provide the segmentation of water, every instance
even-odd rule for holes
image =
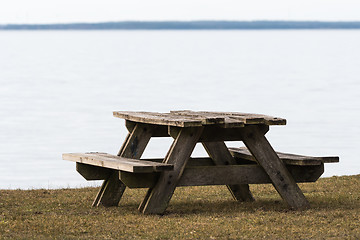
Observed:
[[[287,126],[273,126],[267,136],[275,149],[281,151],[313,155],[340,155],[340,164],[326,164],[324,176],[360,174],[358,151],[360,128],[356,120],[360,118],[360,67],[360,31],[251,31],[38,31],[0,32],[0,188],[11,189],[77,187],[100,184],[86,182],[75,170],[75,164],[61,159],[62,152],[76,152],[97,151],[116,153],[124,140],[126,133],[123,120],[112,117],[112,110],[137,110],[165,112],[177,109],[254,112],[283,117],[288,120]],[[154,139],[143,157],[162,157],[171,143],[171,139]],[[198,146],[195,155],[204,155],[204,151]],[[240,146],[237,141],[227,146]]]

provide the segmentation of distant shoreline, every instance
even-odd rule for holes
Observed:
[[[335,22],[321,21],[123,21],[119,22],[82,23],[50,24],[6,24],[0,25],[0,30],[286,30],[321,29],[325,30],[332,29],[360,29],[360,21]]]

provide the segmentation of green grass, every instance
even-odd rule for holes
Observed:
[[[90,207],[98,189],[92,188],[49,190],[0,190],[0,239],[180,239],[320,239],[360,239],[360,175],[352,176],[334,177],[321,179],[314,183],[299,184],[311,205],[310,209],[302,211],[290,211],[271,185],[251,185],[251,189],[257,201],[250,203],[241,203],[233,201],[230,194],[225,186],[198,187],[178,188],[175,193],[164,216],[142,215],[137,211],[137,207],[146,193],[146,189],[127,189],[118,207],[106,208],[102,207],[96,208]]]

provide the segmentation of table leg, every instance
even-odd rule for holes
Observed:
[[[255,158],[259,164],[264,170],[268,175],[272,182],[275,188],[281,196],[288,204],[292,208],[297,209],[301,209],[309,207],[309,203],[285,166],[285,165],[279,158],[264,135],[257,126],[249,126],[244,128],[243,141],[246,146]]]
[[[236,161],[232,156],[224,142],[203,142],[202,144],[209,155],[213,160],[216,166],[217,165],[235,165]],[[240,201],[254,201],[254,199],[250,191],[249,186],[248,184],[239,184],[237,185],[227,185],[228,188],[232,195],[235,200]]]
[[[199,138],[203,130],[203,127],[199,127],[195,128],[183,128],[179,133],[175,139],[165,159],[165,163],[174,164],[174,170],[170,171],[162,172],[154,188],[150,189],[138,209],[145,214],[161,214],[165,211],[185,168],[187,162],[190,157]]]
[[[137,124],[134,128],[131,133],[128,134],[125,141],[123,145],[119,151],[118,156],[130,158],[139,159],[144,151],[152,135],[152,130],[148,125],[142,124]],[[126,187],[119,179],[119,171],[114,171],[108,179],[104,181],[93,203],[93,206],[101,206],[99,205],[108,206],[117,206],[124,192]]]
[[[113,206],[117,206],[121,198],[126,187],[119,179],[119,175],[118,171],[113,171],[109,178],[104,181],[92,205],[93,206],[99,206],[101,205],[107,207]]]

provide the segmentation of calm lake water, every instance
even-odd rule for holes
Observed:
[[[360,174],[359,144],[360,140],[360,126],[356,122],[360,117],[360,31],[330,30],[313,31],[309,30],[261,31],[24,31],[0,32],[0,189],[77,187],[100,184],[97,182],[88,183],[75,171],[75,163],[62,160],[61,153],[69,152],[101,151],[116,154],[126,135],[125,122],[112,116],[113,110],[139,110],[164,112],[183,109],[261,113],[286,118],[288,125],[272,127],[267,135],[275,150],[312,155],[340,155],[340,163],[326,165],[324,176]],[[171,139],[154,139],[143,157],[163,157],[171,143]],[[196,155],[201,156],[205,154],[199,145],[196,149]],[[240,146],[239,141],[227,146]]]

